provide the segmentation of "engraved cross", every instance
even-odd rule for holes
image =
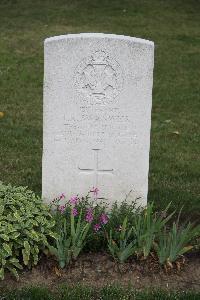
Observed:
[[[95,176],[95,187],[98,187],[98,178],[99,174],[104,174],[104,173],[108,174],[111,173],[111,174],[113,173],[113,169],[103,169],[99,168],[99,153],[100,149],[92,149],[94,152],[94,157],[95,167],[91,169],[89,168],[82,168],[78,167],[78,168],[81,172],[82,173],[93,173]]]

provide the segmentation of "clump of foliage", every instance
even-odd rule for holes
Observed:
[[[94,188],[84,197],[74,196],[69,199],[65,199],[65,195],[62,195],[51,202],[55,209],[54,212],[58,237],[55,243],[49,247],[50,252],[56,256],[61,268],[65,267],[71,260],[76,260],[81,251],[90,251],[109,250],[114,259],[122,263],[126,261],[130,257],[146,259],[152,253],[156,254],[161,265],[176,261],[182,254],[192,249],[191,242],[199,233],[199,226],[195,227],[190,224],[179,227],[178,222],[172,226],[168,224],[175,212],[169,213],[170,203],[165,210],[159,213],[154,211],[153,203],[149,203],[146,207],[142,208],[137,206],[135,201],[128,203],[127,199],[120,204],[114,203],[109,210],[106,204],[97,198],[98,188]],[[64,204],[60,203],[64,200]]]
[[[54,244],[49,246],[50,253],[54,255],[57,259],[61,268],[63,268],[72,260],[76,260],[80,253],[83,249],[87,242],[96,234],[107,224],[109,219],[107,214],[105,212],[105,208],[102,203],[98,203],[97,199],[98,189],[94,188],[84,197],[78,197],[78,195],[72,196],[69,200],[65,199],[65,195],[63,194],[52,201],[51,207],[55,209],[51,211],[54,215],[56,222],[57,234],[58,236]],[[62,200],[63,204],[60,204]]]
[[[108,247],[110,252],[114,258],[118,259],[120,263],[122,263],[126,261],[131,255],[133,255],[136,250],[136,244],[134,239],[130,240],[131,235],[133,230],[133,227],[127,230],[127,218],[126,216],[121,227],[118,231],[119,231],[118,235],[118,239],[114,240],[113,237],[113,232],[111,228],[110,233],[108,239]]]
[[[112,255],[114,259],[122,263],[131,257],[135,259],[146,259],[150,254],[154,253],[161,265],[173,267],[173,263],[183,254],[192,249],[194,240],[200,236],[200,227],[189,223],[185,225],[179,225],[179,216],[177,221],[170,225],[169,222],[174,213],[169,213],[169,204],[163,212],[158,213],[154,211],[152,202],[143,208],[137,207],[135,200],[131,202],[125,201],[120,204],[114,203],[109,209],[103,199],[98,197],[98,189],[94,188],[84,197],[79,197],[77,194],[68,199],[63,194],[53,200],[50,206],[46,206],[33,192],[24,187],[14,187],[10,185],[5,185],[0,181],[0,278],[3,279],[5,270],[8,270],[18,278],[18,269],[23,269],[24,265],[30,268],[38,263],[39,255],[42,251],[46,254],[49,253],[55,256],[59,264],[60,269],[66,267],[72,260],[76,260],[82,251],[98,251],[102,250],[107,251]]]
[[[113,231],[114,230],[110,229],[110,234],[108,240],[108,246],[109,250],[113,257],[121,262],[123,262],[129,258],[130,256],[134,256],[146,258],[148,257],[154,246],[155,241],[157,234],[161,232],[165,224],[169,221],[173,214],[166,215],[169,208],[169,204],[163,213],[159,215],[153,212],[153,203],[150,204],[148,204],[146,208],[139,208],[132,211],[132,215],[129,214],[129,221],[126,215],[122,224],[116,231],[113,238]],[[123,208],[124,210],[124,203]]]
[[[189,251],[193,248],[192,242],[196,237],[200,235],[200,227],[198,226],[194,226],[193,224],[189,223],[186,225],[179,225],[179,224],[178,220],[177,222],[173,222],[173,223],[172,227],[168,230],[166,229],[159,233],[159,236],[158,241],[155,248],[159,259],[159,263],[162,265],[166,265],[170,267],[173,267],[172,263],[176,261],[179,257]]]
[[[71,253],[70,249],[71,237],[68,237],[66,227],[66,219],[64,219],[63,222],[63,226],[60,231],[60,232],[57,236],[55,243],[55,245],[49,245],[48,248],[50,252],[50,254],[55,256],[57,259],[59,263],[59,267],[62,268],[63,268],[70,262],[71,258]]]
[[[168,215],[167,215],[170,204],[168,205],[164,211],[160,214],[154,212],[153,209],[153,203],[149,203],[146,208],[145,208],[140,212],[136,214],[135,214],[133,222],[133,230],[134,236],[136,243],[136,252],[137,256],[143,256],[143,258],[147,258],[154,246],[155,240],[157,235],[161,233],[163,228],[171,218],[173,216],[174,212]]]
[[[108,249],[112,256],[120,262],[125,262],[130,257],[146,259],[149,255],[155,253],[161,265],[166,265],[173,267],[172,262],[174,262],[185,253],[191,250],[194,246],[197,247],[194,240],[197,240],[200,235],[200,226],[193,226],[195,225],[190,223],[179,225],[179,215],[176,223],[174,221],[172,225],[168,223],[176,212],[169,213],[170,203],[165,210],[159,213],[154,211],[153,203],[148,203],[146,207],[137,209],[135,201],[129,204],[127,202],[123,202],[120,206],[116,203],[113,205],[109,215],[110,219],[106,229],[106,235],[108,243]]]
[[[52,230],[55,224],[55,222],[51,215],[48,207],[42,203],[42,200],[25,187],[15,187],[10,185],[5,185],[0,181],[0,278],[3,280],[5,268],[6,269],[13,273],[17,279],[18,275],[17,269],[22,269],[24,265],[30,267],[38,263],[39,256],[39,252],[44,250],[48,245],[48,238],[55,238],[55,235]]]
[[[112,230],[112,238],[115,242],[119,240],[120,233],[125,217],[127,218],[126,231],[130,231],[129,230],[133,224],[134,217],[142,210],[138,207],[137,203],[137,199],[131,199],[131,193],[129,193],[125,199],[125,200],[120,203],[116,201],[112,205],[108,207],[105,202],[101,199],[101,201],[98,199],[94,201],[94,205],[95,205],[99,212],[106,211],[110,222],[107,222],[106,226],[101,226],[100,230],[95,232],[90,230],[88,238],[86,242],[86,247],[85,245],[84,250],[89,251],[99,251],[107,249],[108,243],[108,235],[109,237]]]

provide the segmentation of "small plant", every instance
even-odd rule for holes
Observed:
[[[57,259],[59,263],[60,268],[64,268],[65,266],[69,264],[72,259],[76,260],[79,255],[85,244],[85,241],[91,224],[82,218],[82,210],[80,213],[77,222],[75,219],[74,208],[71,208],[71,212],[70,219],[68,221],[66,217],[61,219],[63,223],[63,225],[60,229],[60,233],[57,238],[55,244],[55,246],[50,245],[49,248],[50,253],[54,255]],[[67,220],[70,224],[70,233],[67,232],[67,225],[66,227]],[[76,209],[77,213],[78,215],[78,209],[77,211]]]
[[[111,228],[110,233],[110,234],[108,238],[108,247],[110,251],[110,252],[115,259],[117,258],[120,262],[121,263],[125,262],[134,252],[135,250],[135,241],[130,241],[130,238],[132,233],[133,227],[129,228],[127,222],[128,220],[126,216],[121,227],[119,230],[120,230],[119,236],[117,240],[114,240],[113,237],[113,233]]]
[[[56,243],[55,247],[51,245],[48,246],[50,253],[56,257],[59,263],[59,267],[62,268],[63,268],[70,262],[71,258],[71,252],[70,248],[71,242],[71,238],[67,236],[66,223],[66,219],[63,219],[63,225],[62,229],[58,235],[56,239]]]
[[[153,212],[153,203],[149,204],[148,204],[146,208],[139,213],[134,215],[133,230],[135,236],[137,249],[136,252],[138,256],[144,255],[143,256],[145,259],[150,253],[153,247],[155,239],[155,236],[161,231],[164,226],[170,219],[174,213],[174,212],[170,214],[167,216],[167,212],[169,208],[170,204],[169,204],[165,210],[161,215],[157,215],[157,214]]]
[[[92,201],[90,201],[90,193],[94,193],[95,199],[96,200],[98,190],[93,188],[88,194],[86,197],[79,198],[78,196],[72,196],[63,206],[59,202],[65,198],[63,194],[57,198],[52,201],[52,206],[56,207],[56,211],[54,212],[57,228],[58,226],[58,237],[54,246],[49,246],[50,253],[56,256],[60,267],[63,268],[72,260],[76,260],[80,253],[83,249],[88,239],[89,235],[93,235],[99,231],[108,221],[108,217],[106,213],[103,213],[103,208],[98,204],[94,206]]]
[[[191,223],[188,223],[187,226],[181,225],[183,226],[179,226],[178,222],[176,223],[174,222],[172,227],[168,232],[165,227],[164,232],[160,232],[158,242],[155,247],[159,260],[160,264],[165,264],[171,267],[173,267],[172,263],[176,261],[179,257],[193,248],[192,244],[191,246],[191,241],[195,238],[196,238],[199,233],[199,231],[200,227],[198,226],[194,227]]]
[[[30,267],[38,263],[39,256],[39,252],[44,250],[48,246],[49,238],[55,237],[54,233],[52,229],[55,223],[51,215],[48,207],[42,203],[42,200],[25,187],[14,187],[10,185],[5,185],[0,181],[0,261],[0,278],[3,279],[5,269],[6,269],[13,273],[18,280],[18,276],[17,269],[22,269],[24,265]]]
[[[72,208],[71,217],[71,243],[72,243],[71,247],[72,257],[73,259],[77,259],[78,256],[83,248],[85,244],[85,241],[93,219],[93,214],[92,210],[88,210],[87,214],[86,215],[85,220],[82,220],[82,209],[79,215],[77,223],[75,225],[75,220],[73,210]]]

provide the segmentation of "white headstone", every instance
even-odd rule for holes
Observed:
[[[140,205],[145,205],[147,200],[150,138],[152,93],[154,55],[154,43],[147,40],[119,35],[95,33],[72,34],[48,38],[45,42],[44,87],[44,118],[43,141],[43,172],[42,187],[44,200],[48,202],[61,193],[65,193],[67,197],[76,194],[84,195],[93,187],[98,187],[100,191],[100,196],[107,198],[110,202],[123,201],[128,193],[132,190],[132,199],[137,196]]]

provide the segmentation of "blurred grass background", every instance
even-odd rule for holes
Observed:
[[[200,299],[200,293],[193,291],[163,291],[148,290],[140,291],[135,290],[131,286],[127,287],[121,287],[118,285],[109,285],[102,288],[97,289],[85,286],[78,285],[72,286],[67,286],[67,284],[54,287],[54,291],[52,291],[53,287],[45,288],[47,287],[39,287],[35,286],[27,288],[19,289],[12,291],[3,291],[1,294],[4,300],[69,300],[133,300],[196,300]]]

